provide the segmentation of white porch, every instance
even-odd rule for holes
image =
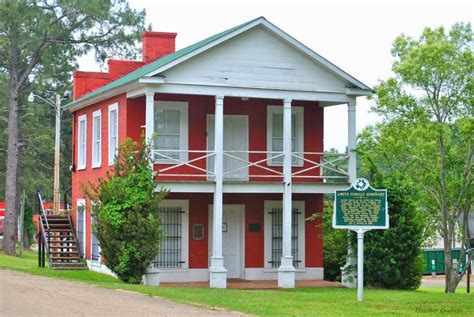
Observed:
[[[294,288],[297,271],[294,266],[291,250],[292,207],[292,195],[299,193],[330,193],[337,189],[347,188],[350,181],[355,180],[356,157],[353,151],[356,143],[355,114],[355,97],[347,104],[348,128],[348,154],[331,154],[319,152],[292,151],[292,98],[281,99],[283,120],[283,151],[256,151],[240,149],[225,149],[224,141],[225,129],[225,96],[215,95],[214,113],[212,120],[212,142],[208,141],[208,148],[200,150],[191,150],[183,148],[169,150],[157,149],[152,154],[151,160],[157,164],[165,160],[166,164],[161,164],[158,178],[162,186],[174,193],[213,193],[214,199],[212,214],[211,258],[209,268],[209,279],[210,287],[219,288],[226,288],[228,272],[224,262],[222,227],[223,223],[223,193],[277,193],[282,195],[283,214],[282,233],[282,254],[280,267],[273,273],[278,275],[278,286],[284,288]],[[146,124],[145,129],[147,138],[151,140],[155,131],[155,93],[161,93],[160,85],[146,91]],[[259,276],[258,272],[249,272],[249,276]],[[279,164],[270,164],[274,159],[279,159]],[[318,101],[322,103],[341,103],[333,101]],[[181,167],[186,167],[187,172],[180,171]],[[342,168],[347,162],[347,169]]]

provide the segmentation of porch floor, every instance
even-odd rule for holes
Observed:
[[[264,290],[279,289],[277,280],[258,280],[254,281],[238,279],[227,279],[227,288],[234,289],[259,290]],[[331,287],[331,288],[344,287],[338,282],[334,282],[322,280],[296,280],[296,287],[315,288],[324,288]],[[208,280],[203,282],[164,282],[160,283],[160,286],[169,287],[188,287],[209,288],[209,284]]]

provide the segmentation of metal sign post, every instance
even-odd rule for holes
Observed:
[[[358,301],[363,301],[363,292],[364,270],[364,260],[363,262],[364,256],[364,233],[367,231],[359,228],[357,232],[358,248],[358,253],[357,270],[358,268],[357,277],[357,287]]]
[[[335,195],[333,221],[333,228],[340,229],[348,229],[357,232],[358,248],[357,275],[358,301],[363,301],[364,269],[364,233],[373,229],[388,229],[389,223],[387,197],[387,189],[380,190],[371,188],[369,183],[366,179],[360,178],[355,180],[351,187],[346,190],[336,190]]]

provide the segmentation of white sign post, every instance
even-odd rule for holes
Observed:
[[[335,195],[333,222],[333,228],[340,229],[348,229],[356,232],[358,244],[357,275],[357,287],[358,301],[363,301],[364,269],[364,233],[373,229],[387,229],[389,225],[387,197],[387,190],[382,190],[372,189],[367,179],[359,178],[352,185],[348,190],[336,190]]]
[[[358,268],[357,277],[357,287],[358,301],[363,301],[363,292],[364,270],[364,233],[369,230],[359,229],[357,231],[358,249],[358,253],[357,270]]]

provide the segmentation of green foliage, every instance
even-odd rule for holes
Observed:
[[[333,208],[333,204],[332,200],[325,200],[324,204],[323,219],[324,245],[324,279],[331,281],[341,281],[341,268],[346,264],[348,241],[348,235],[346,230],[334,229],[332,226]]]
[[[32,103],[27,102],[27,95],[33,91],[46,99],[54,101],[56,93],[62,94],[67,89],[71,90],[72,71],[78,68],[77,58],[88,53],[94,53],[97,60],[103,63],[107,57],[124,58],[134,58],[140,50],[136,45],[144,28],[145,12],[132,9],[125,0],[98,1],[35,1],[0,1],[0,79],[0,157],[6,158],[0,162],[0,201],[5,199],[5,187],[8,128],[7,123],[8,117],[14,113],[18,116],[18,140],[14,141],[19,145],[19,171],[17,176],[19,188],[33,194],[37,188],[45,192],[48,187],[52,189],[54,149],[54,112],[48,104],[38,100]],[[68,169],[71,162],[71,114],[63,111],[61,133],[61,187],[66,190],[71,184],[70,174]],[[12,111],[10,97],[13,90],[18,91],[19,99],[19,109]]]
[[[464,241],[467,223],[465,215],[472,209],[474,193],[473,179],[474,155],[473,149],[474,131],[474,69],[473,34],[470,24],[457,23],[447,32],[442,27],[434,29],[426,28],[418,39],[400,35],[394,42],[392,52],[395,59],[392,68],[395,76],[379,83],[375,89],[376,93],[374,97],[376,104],[372,110],[383,116],[384,122],[362,132],[359,153],[366,156],[365,168],[372,173],[392,174],[397,171],[403,172],[414,185],[420,195],[415,197],[410,193],[410,198],[418,202],[420,208],[430,216],[429,222],[432,234],[437,233],[444,239],[446,248],[445,257],[446,272],[457,272],[459,268],[451,269],[452,262],[450,249],[458,233]],[[446,275],[446,291],[453,292],[462,276],[456,273]]]
[[[373,230],[366,233],[364,244],[365,253],[364,257],[365,273],[364,278],[367,285],[384,288],[403,289],[415,289],[420,286],[423,270],[422,243],[424,239],[423,231],[425,224],[423,215],[417,210],[415,201],[411,197],[415,190],[413,184],[400,173],[395,173],[372,179],[372,187],[377,188],[386,188],[388,192],[388,203],[390,223],[390,228],[385,230]]]
[[[143,141],[139,143],[127,138],[121,146],[113,168],[113,172],[107,172],[106,178],[100,178],[97,185],[89,184],[89,188],[83,188],[90,199],[95,203],[93,215],[97,219],[97,223],[93,228],[99,241],[106,265],[122,280],[127,283],[136,284],[140,283],[151,262],[156,255],[161,240],[162,234],[160,223],[159,205],[166,192],[155,192],[157,185],[149,160],[151,147]]]
[[[36,227],[34,221],[33,223],[34,208],[30,205],[28,203],[25,205],[24,214],[23,231],[25,242],[27,239],[28,243],[27,246],[31,246],[31,245],[34,241],[35,236],[36,232]]]

